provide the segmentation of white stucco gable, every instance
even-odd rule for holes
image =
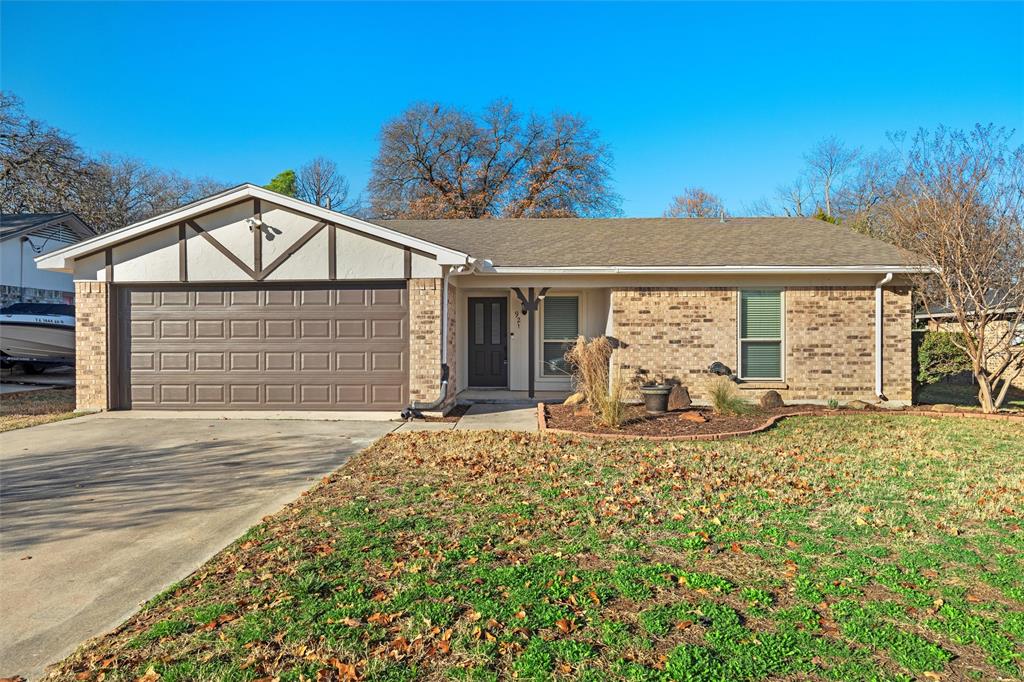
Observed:
[[[442,265],[465,265],[470,258],[464,253],[249,184],[245,184],[130,226],[94,237],[36,258],[39,269],[74,273],[76,279],[112,279],[116,281],[215,281],[303,279],[382,279],[407,277],[410,266],[415,272],[438,276]],[[259,229],[264,239],[254,241],[254,229]],[[332,244],[335,257],[329,256]]]

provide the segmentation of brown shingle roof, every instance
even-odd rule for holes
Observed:
[[[496,266],[548,267],[651,266],[655,267],[772,266],[807,267],[909,265],[919,261],[899,248],[844,227],[809,218],[728,218],[724,223],[716,219],[625,218],[621,219],[510,219],[398,220],[374,221],[384,226],[480,258],[490,259]]]

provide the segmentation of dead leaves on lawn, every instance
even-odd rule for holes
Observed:
[[[194,653],[196,633],[230,634],[245,615],[299,609],[294,582],[304,564],[323,567],[342,560],[358,568],[361,598],[373,610],[324,619],[357,643],[347,657],[315,640],[289,645],[283,631],[245,645],[255,674],[276,674],[300,659],[323,665],[317,680],[359,680],[382,661],[414,663],[430,673],[468,664],[467,641],[513,658],[532,637],[585,640],[593,635],[586,612],[594,609],[632,619],[644,604],[601,595],[586,585],[549,603],[514,604],[500,620],[482,615],[455,592],[439,600],[455,614],[441,626],[419,617],[406,605],[389,608],[404,581],[429,583],[442,567],[454,565],[464,574],[525,565],[540,553],[560,557],[568,538],[588,534],[612,544],[626,538],[643,537],[650,551],[675,561],[660,539],[692,540],[697,553],[684,555],[703,570],[741,583],[745,574],[772,574],[789,588],[805,570],[791,558],[765,566],[759,532],[770,523],[751,506],[738,521],[736,509],[753,501],[775,508],[813,511],[843,509],[857,532],[908,536],[922,528],[917,519],[887,518],[885,506],[857,491],[905,479],[905,470],[917,471],[920,447],[868,465],[847,451],[874,443],[839,443],[823,435],[804,436],[798,449],[786,438],[768,437],[710,445],[597,443],[548,435],[467,433],[456,436],[423,432],[386,437],[208,564],[163,603],[138,615],[122,630],[101,640],[95,650],[119,654],[119,669],[137,670],[157,649],[129,649],[125,643],[174,611],[212,598],[234,602],[236,609],[161,642],[161,655],[181,640],[183,652]],[[948,518],[928,519],[929,527],[963,528],[982,513],[1005,517],[1020,505],[1021,487],[1002,474],[1002,480],[974,482]],[[357,523],[335,514],[341,510],[389,531],[380,537],[359,536],[354,557],[339,539]],[[541,627],[528,628],[537,609],[556,605],[566,613]],[[465,537],[486,524],[486,540],[451,559]],[[578,553],[573,559],[604,571],[615,567],[614,559]],[[672,626],[679,637],[699,637],[704,629],[689,619]],[[709,592],[680,578],[668,588],[705,599]],[[798,554],[805,546],[781,534],[775,548]],[[346,586],[324,573],[323,601]],[[820,625],[831,637],[837,632],[825,609]],[[433,528],[427,541],[418,524]],[[559,575],[574,585],[577,575]],[[869,439],[861,430],[853,432],[856,439]],[[745,535],[732,535],[742,522]],[[73,660],[63,670],[77,670]],[[78,663],[99,659],[81,656]]]

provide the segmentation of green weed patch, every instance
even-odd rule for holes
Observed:
[[[53,670],[54,680],[493,680],[670,681],[1024,679],[1024,435],[1015,424],[879,416],[794,418],[764,435],[720,443],[610,443],[542,435],[458,432],[416,433],[386,437],[290,506],[253,529],[184,581],[151,601],[121,628],[86,645]]]

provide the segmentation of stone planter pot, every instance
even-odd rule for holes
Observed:
[[[662,414],[668,411],[668,400],[673,386],[664,384],[641,386],[639,390],[643,397],[646,411],[652,414]]]

